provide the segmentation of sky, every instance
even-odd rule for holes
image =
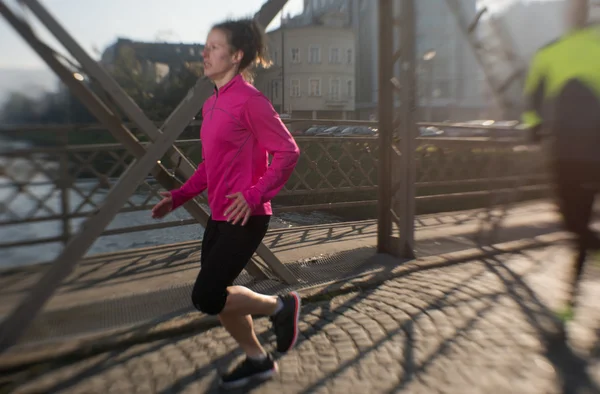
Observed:
[[[46,8],[87,51],[95,57],[119,37],[143,41],[154,41],[158,40],[172,42],[203,43],[210,27],[215,23],[230,17],[244,17],[251,16],[261,7],[265,0],[168,0],[39,0]],[[0,69],[31,69],[46,68],[45,65],[4,19],[0,16]],[[33,14],[25,13],[26,18],[40,37],[54,48],[66,54],[60,45],[37,23]],[[293,15],[302,11],[303,0],[289,0],[283,11]],[[6,0],[10,7],[17,4],[17,0]],[[268,29],[276,27],[279,20],[278,16]],[[15,11],[21,12],[21,7],[14,6]]]
[[[119,37],[143,41],[155,41],[197,43],[203,43],[212,25],[228,18],[250,17],[259,9],[266,0],[85,0],[39,0],[47,9],[92,57],[99,59],[101,53]],[[49,68],[17,34],[4,18],[0,17],[0,105],[13,91],[26,92],[33,97],[57,87],[57,78]],[[18,5],[18,0],[4,0],[15,12],[22,13],[41,39],[62,54],[69,55],[39,23],[33,14]],[[487,5],[492,12],[498,12],[515,1],[549,1],[547,0],[477,0],[479,5]],[[289,0],[283,10],[285,14],[295,15],[301,12],[304,0]],[[267,28],[269,30],[279,26],[279,14]],[[422,1],[445,1],[443,0],[418,0]]]
[[[142,41],[195,42],[203,43],[211,25],[229,17],[243,17],[253,15],[266,0],[117,0],[39,0],[70,33],[77,38],[78,42],[96,58],[106,47],[115,42],[117,37],[129,38]],[[47,69],[47,67],[18,35],[13,30],[4,19],[0,16],[0,71],[8,69]],[[66,53],[36,20],[35,16],[29,13],[25,13],[26,18],[34,27],[37,34],[53,47],[59,49],[62,53]],[[302,11],[303,0],[289,0],[283,11],[294,15]],[[498,10],[517,0],[477,0],[488,5],[493,10]],[[14,6],[20,12],[21,8],[16,5],[18,0],[5,0],[7,4]],[[279,16],[267,29],[278,27]]]

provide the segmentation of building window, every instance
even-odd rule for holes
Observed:
[[[321,96],[321,80],[319,79],[310,79],[309,82],[309,95],[312,96]]]
[[[290,85],[290,96],[293,97],[299,97],[301,96],[300,91],[300,81],[296,79],[292,79]]]
[[[340,80],[338,79],[334,79],[330,81],[330,96],[332,100],[339,100],[340,96]]]
[[[300,52],[299,48],[293,48],[292,47],[291,52],[292,63],[300,63]]]
[[[330,60],[329,58],[330,63],[335,64],[340,63],[340,53],[339,48],[331,48],[330,51]]]
[[[278,65],[279,61],[278,63],[278,51],[276,50],[274,50],[273,54],[272,61],[274,65]]]
[[[352,80],[348,80],[347,83],[347,93],[348,97],[353,97],[354,95],[353,85],[353,81]]]
[[[272,91],[271,95],[272,99],[278,99],[279,86],[279,82],[278,80],[274,80],[273,82],[272,80]]]
[[[316,64],[321,62],[321,51],[320,47],[312,46],[309,49],[309,63],[311,63]]]
[[[353,62],[353,50],[348,48],[346,56],[347,55],[346,61],[347,59],[347,64],[352,64]]]

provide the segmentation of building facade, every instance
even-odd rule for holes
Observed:
[[[459,27],[453,14],[444,0],[420,0],[416,2],[417,11],[417,33],[416,42],[418,62],[417,66],[419,91],[418,95],[421,111],[420,118],[427,120],[463,120],[476,118],[486,109],[483,103],[483,75],[473,53]],[[305,0],[303,13],[301,17],[308,21],[315,21],[323,13],[339,12],[345,16],[340,18],[354,31],[357,40],[355,54],[356,58],[355,71],[357,79],[356,94],[356,116],[361,119],[372,119],[377,116],[379,56],[378,29],[378,1],[368,0]],[[476,0],[462,0],[464,9],[468,12],[467,19],[473,19],[476,13]],[[395,11],[399,17],[401,0],[396,0],[394,3]]]
[[[290,115],[295,118],[326,119],[353,119],[355,110],[355,38],[352,30],[339,24],[311,25],[284,23],[284,27],[268,33],[269,50],[273,66],[268,69],[258,71],[254,84],[269,98],[278,112]]]

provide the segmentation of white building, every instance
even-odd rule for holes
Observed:
[[[258,71],[254,85],[269,98],[280,113],[287,113],[296,118],[353,119],[355,110],[355,41],[354,32],[340,24],[330,23],[320,25],[288,23],[284,27],[268,33],[270,54],[274,64],[270,69]]]

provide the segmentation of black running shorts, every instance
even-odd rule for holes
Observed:
[[[212,315],[219,314],[224,308],[228,294],[227,287],[232,286],[234,281],[245,267],[262,241],[268,229],[271,216],[252,216],[244,226],[231,224],[225,221],[216,221],[209,219],[204,235],[201,250],[201,268],[196,280],[192,293],[192,301],[195,307],[202,312]]]

